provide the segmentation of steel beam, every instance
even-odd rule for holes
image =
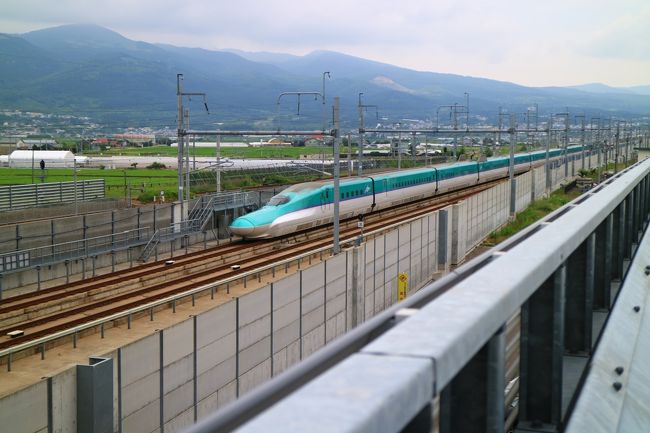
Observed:
[[[609,310],[611,305],[611,296],[610,291],[612,259],[612,251],[613,217],[610,215],[606,220],[601,223],[595,233],[596,237],[594,288],[594,309],[605,310]]]
[[[500,433],[504,432],[505,344],[505,324],[497,332],[447,386],[442,391],[440,399],[440,433],[462,432],[467,433]]]
[[[520,363],[519,431],[557,431],[561,422],[562,394],[562,375],[564,344],[566,279],[567,281],[566,264],[563,264],[529,299],[521,308]]]

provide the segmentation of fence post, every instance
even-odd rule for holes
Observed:
[[[563,263],[521,307],[520,360],[519,428],[524,429],[531,426],[533,431],[546,428],[550,431],[556,431],[561,422],[565,314],[566,272],[566,263]]]

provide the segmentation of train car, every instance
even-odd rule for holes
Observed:
[[[343,219],[416,200],[441,194],[497,179],[508,175],[509,165],[509,157],[499,157],[480,162],[464,162],[446,166],[416,169],[358,177],[340,179],[339,215]],[[297,184],[287,188],[273,198],[262,208],[236,219],[229,228],[231,233],[246,238],[272,238],[333,222],[333,180]],[[546,157],[545,150],[515,156],[515,173],[517,174],[543,164]],[[563,156],[561,149],[554,149],[549,152],[549,157],[554,160]],[[573,146],[566,149],[567,156],[581,152],[581,146]]]

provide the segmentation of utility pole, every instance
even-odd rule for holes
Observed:
[[[362,101],[362,97],[363,93],[359,93],[358,98],[358,106],[359,128],[359,133],[358,156],[358,176],[361,177],[363,173],[363,157],[364,135],[364,118]]]
[[[619,146],[620,126],[620,121],[617,121],[616,131],[615,136],[615,154],[614,173],[618,172],[617,171],[617,165],[619,157]]]
[[[627,123],[625,120],[624,125],[624,131],[626,139],[625,148],[625,165],[629,164],[629,156],[630,144],[631,132],[627,127]]]
[[[464,92],[464,94],[466,98],[466,130],[469,131],[469,118],[470,114],[469,97],[469,92]]]
[[[564,149],[565,171],[565,178],[569,177],[568,176],[568,142],[569,120],[569,116],[568,109],[565,115],[565,128],[564,145]]]
[[[585,121],[586,117],[584,113],[580,115],[575,115],[575,119],[581,118],[581,148],[582,146],[581,155],[581,169],[584,170],[585,168],[585,132],[586,134],[585,125]]]
[[[457,103],[454,103],[453,108],[453,127],[454,131],[458,131],[457,116]],[[458,135],[454,134],[453,147],[453,158],[455,162],[457,159],[457,136]]]
[[[398,159],[398,171],[401,170],[401,150],[402,146],[401,139],[401,131],[399,131],[398,134],[398,143],[397,147]],[[400,125],[397,127],[401,128],[401,124],[397,124]]]
[[[178,73],[177,76],[177,118],[178,126],[177,134],[178,156],[177,162],[178,182],[178,199],[180,203],[180,220],[183,221],[187,219],[187,209],[184,203],[185,199],[184,192],[186,189],[184,185],[185,181],[183,174],[183,170],[184,162],[187,162],[187,169],[189,172],[189,159],[184,160],[185,144],[187,140],[187,151],[189,154],[189,138],[186,139],[186,133],[183,120],[184,120],[183,96],[202,96],[206,110],[209,115],[209,110],[207,104],[206,93],[183,92],[181,83],[183,79],[183,74]],[[189,199],[189,176],[188,176],[187,183],[188,201]]]
[[[348,172],[348,177],[351,177],[353,171],[352,167],[351,148],[351,134],[349,133],[347,134],[348,146],[347,158]]]
[[[216,192],[219,193],[221,192],[221,160],[220,156],[221,150],[221,136],[219,133],[216,137]]]
[[[501,144],[501,131],[503,126],[502,117],[504,113],[502,111],[502,107],[500,106],[498,110],[498,123],[497,140],[499,143],[500,146]]]
[[[330,71],[326,71],[322,73],[322,94],[321,92],[322,100],[322,108],[323,124],[322,126],[323,132],[326,128],[326,112],[325,108],[326,108],[325,86],[325,81],[326,77],[331,78]]]
[[[530,107],[528,107],[526,113],[526,124],[527,134],[526,132],[527,140],[527,144],[528,150],[530,153],[531,149],[531,139],[532,135],[530,131]]]
[[[378,114],[378,105],[366,105],[362,104],[362,97],[363,93],[359,93],[358,100],[359,131],[358,158],[358,176],[362,176],[363,172],[363,153],[364,143],[365,125],[365,121],[364,110],[367,108],[374,108],[377,120],[379,119]]]
[[[510,192],[510,216],[514,218],[516,211],[516,181],[514,175],[514,155],[515,151],[516,131],[516,119],[514,114],[510,114],[510,126],[509,130],[510,138],[510,147],[509,170]]]
[[[340,231],[339,222],[340,188],[339,152],[340,147],[340,132],[339,109],[340,102],[339,97],[333,97],[333,124],[335,132],[333,149],[334,157],[333,175],[334,179],[333,191],[334,197],[334,210],[333,233],[333,255],[340,253],[339,229]]]
[[[73,158],[73,173],[74,193],[75,213],[76,216],[78,213],[78,199],[77,190],[78,192],[77,185],[77,174],[76,159]]]
[[[547,128],[546,151],[545,156],[546,178],[546,186],[547,194],[550,195],[552,187],[551,178],[550,163],[549,159],[550,155],[551,135],[553,122],[553,118],[550,114],[547,124]]]
[[[183,176],[182,172],[183,162],[184,128],[183,121],[183,102],[182,98],[183,96],[181,83],[183,79],[183,74],[178,73],[177,76],[177,105],[178,111],[177,115],[178,129],[177,136],[178,158],[177,162],[178,180],[178,199],[180,202],[181,216],[181,220],[185,219],[184,214],[183,187]]]
[[[185,186],[186,184],[185,193],[185,197],[189,207],[190,195],[190,175],[189,152],[189,137],[185,135],[185,147],[184,151],[185,155]],[[189,109],[185,109],[185,117],[186,123],[188,130],[190,127],[190,113]]]
[[[411,151],[412,155],[413,167],[417,166],[416,165],[416,132],[412,132],[411,143]]]

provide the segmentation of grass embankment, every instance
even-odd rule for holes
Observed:
[[[484,242],[484,246],[493,246],[501,242],[534,223],[555,210],[570,202],[581,194],[577,189],[573,189],[566,193],[561,189],[552,193],[550,197],[535,201],[529,205],[526,209],[516,215],[515,219],[497,231],[492,233]]]
[[[582,194],[575,188],[567,192],[562,189],[555,191],[547,198],[535,201],[528,206],[525,210],[517,214],[514,220],[490,235],[483,243],[484,246],[493,246],[501,242],[534,223],[555,210],[563,206]],[[596,181],[598,177],[598,169],[593,169],[589,170],[580,170],[580,175]],[[601,174],[606,171],[610,172],[619,171],[625,168],[624,163],[618,163],[615,168],[612,162],[605,168],[600,170]]]

